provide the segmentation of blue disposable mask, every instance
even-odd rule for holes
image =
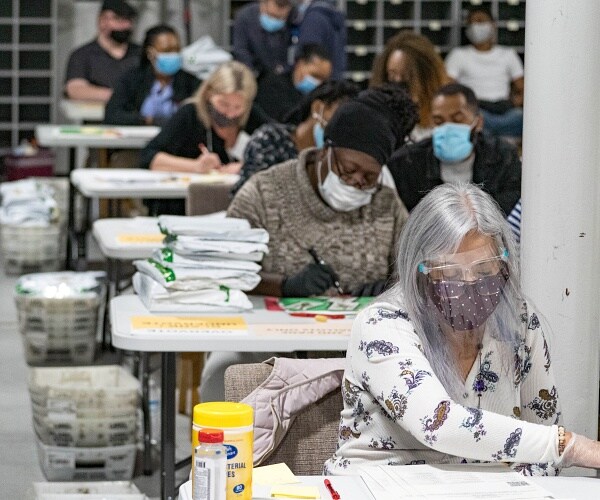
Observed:
[[[300,92],[305,95],[309,94],[311,92],[321,84],[322,82],[316,78],[310,75],[305,75],[301,81],[295,84],[296,89]]]
[[[314,124],[313,129],[313,137],[315,144],[316,148],[321,148],[323,147],[325,142],[324,139],[324,129],[321,123],[318,122]]]
[[[182,57],[180,53],[176,52],[172,52],[170,53],[158,53],[156,56],[154,66],[155,64],[155,70],[164,75],[172,76],[180,70],[182,66]]]
[[[471,141],[471,135],[472,129],[470,125],[454,123],[449,122],[435,127],[432,135],[434,155],[441,161],[447,163],[457,163],[462,161],[469,157],[473,150],[473,144]]]
[[[260,22],[261,26],[265,31],[270,32],[275,32],[280,30],[285,27],[286,21],[278,18],[276,18],[267,14],[261,13],[260,16]]]

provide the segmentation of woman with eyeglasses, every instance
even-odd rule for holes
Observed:
[[[407,218],[406,209],[392,188],[381,186],[382,168],[396,147],[403,142],[417,120],[416,106],[402,86],[392,85],[382,88],[365,90],[357,97],[342,103],[325,128],[325,145],[321,148],[311,148],[301,151],[298,157],[253,175],[236,194],[228,210],[228,216],[248,219],[252,226],[266,229],[269,233],[269,252],[262,260],[261,282],[253,293],[282,297],[302,297],[346,294],[369,296],[378,295],[386,286],[395,258],[394,245]],[[204,402],[223,398],[223,375],[227,366],[237,363],[259,362],[274,355],[270,353],[218,353],[209,355],[202,375],[201,398]]]
[[[344,81],[327,81],[319,86],[308,95],[302,106],[298,108],[299,123],[269,123],[261,126],[253,133],[244,151],[243,165],[240,174],[240,179],[231,191],[235,194],[251,176],[272,166],[298,157],[298,152],[307,148],[322,147],[324,143],[324,128],[341,103],[350,98],[356,97],[359,89],[352,83]]]
[[[513,234],[494,200],[474,184],[447,184],[434,188],[413,210],[400,238],[397,255],[397,284],[356,317],[347,353],[347,364],[342,384],[344,407],[341,414],[338,449],[324,467],[327,474],[355,474],[360,466],[485,462],[507,462],[525,475],[555,475],[560,468],[572,465],[600,468],[600,444],[567,431],[561,425],[561,410],[551,363],[549,345],[539,316],[523,296],[519,283],[519,261]]]

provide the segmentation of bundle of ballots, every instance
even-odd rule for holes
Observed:
[[[147,308],[153,312],[187,312],[239,311],[251,309],[252,305],[245,293],[255,288],[260,281],[259,271],[261,267],[258,263],[268,251],[268,233],[262,229],[253,229],[246,220],[225,217],[224,212],[207,216],[186,217],[174,216],[159,216],[159,227],[166,236],[164,248],[156,250],[152,258],[133,262],[138,271],[134,277],[134,288]]]
[[[58,219],[59,213],[55,196],[54,188],[50,185],[34,179],[26,179],[17,181],[1,183],[0,188],[1,203],[0,210],[0,223],[11,225],[28,226],[47,227]]]

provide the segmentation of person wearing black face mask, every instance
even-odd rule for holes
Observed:
[[[224,173],[238,173],[241,168],[242,155],[251,133],[257,128],[270,120],[260,108],[253,106],[253,101],[256,94],[256,81],[250,69],[240,62],[231,61],[220,66],[200,87],[188,103],[183,105],[163,126],[161,131],[140,153],[140,167],[155,170],[173,172],[196,173],[209,173],[213,171]],[[150,212],[157,213],[183,214],[184,208],[183,203],[157,203]]]
[[[98,18],[98,31],[96,39],[75,50],[71,55],[67,66],[64,90],[66,97],[72,99],[93,101],[108,102],[112,94],[112,90],[120,77],[125,71],[134,67],[139,60],[141,53],[141,48],[136,44],[130,42],[134,20],[136,13],[135,9],[122,0],[104,0]]]
[[[480,112],[475,95],[471,89],[461,84],[451,83],[440,88],[433,97],[431,105],[432,121],[434,125],[432,138],[404,146],[395,152],[388,163],[388,167],[392,174],[398,193],[408,209],[412,210],[425,195],[436,186],[445,183],[470,182],[481,185],[498,203],[505,214],[509,214],[519,199],[521,186],[521,163],[516,147],[500,138],[492,136],[483,131],[484,120]]]

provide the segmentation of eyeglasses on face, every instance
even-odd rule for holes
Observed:
[[[343,166],[335,152],[335,148],[331,148],[333,152],[334,165],[336,173],[344,183],[362,190],[376,189],[381,187],[381,179],[382,175],[381,172],[377,173],[373,172],[363,172],[356,169],[351,169]]]

